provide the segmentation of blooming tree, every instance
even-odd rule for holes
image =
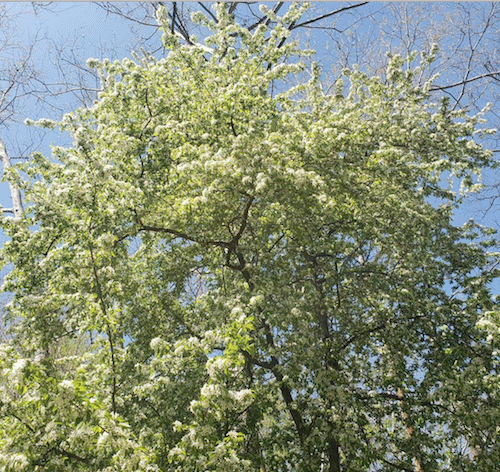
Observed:
[[[301,57],[312,54],[285,40],[289,26],[301,16],[304,6],[292,4],[281,19],[262,7],[275,26],[263,22],[251,32],[237,23],[225,4],[219,4],[216,21],[198,14],[194,19],[213,32],[203,43],[181,44],[158,11],[169,56],[158,60],[148,55],[116,62],[90,60],[101,76],[102,90],[94,105],[66,115],[59,124],[44,119],[39,125],[71,131],[75,141],[71,148],[53,147],[51,159],[38,154],[20,171],[10,170],[10,179],[24,190],[25,215],[1,222],[10,239],[2,249],[3,262],[13,267],[3,287],[14,295],[8,311],[15,339],[1,348],[0,417],[0,466],[7,471],[376,471],[494,471],[500,460],[497,304],[489,286],[497,275],[492,233],[471,221],[461,227],[453,224],[454,213],[466,193],[476,189],[482,168],[492,166],[490,155],[475,141],[481,118],[427,99],[433,81],[419,83],[420,72],[433,60],[433,50],[412,68],[413,58],[393,57],[383,77],[370,77],[353,68],[333,90],[324,93],[319,84],[321,70],[315,65],[302,85],[288,86],[307,74]]]

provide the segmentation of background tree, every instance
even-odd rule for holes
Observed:
[[[9,238],[2,251],[3,261],[14,266],[3,287],[15,295],[8,312],[16,326],[15,344],[2,346],[0,464],[7,470],[190,470],[340,471],[381,470],[494,470],[500,459],[498,436],[498,340],[482,329],[493,325],[499,311],[490,287],[498,272],[492,233],[471,221],[461,227],[453,223],[454,213],[466,193],[475,189],[479,173],[492,165],[491,154],[476,141],[482,116],[470,116],[446,98],[435,104],[429,97],[435,82],[424,79],[435,58],[435,49],[417,58],[394,56],[380,78],[353,68],[327,92],[323,91],[321,71],[294,42],[284,40],[301,20],[304,8],[292,4],[279,18],[271,8],[260,7],[267,20],[250,29],[235,20],[233,6],[220,4],[213,17],[197,14],[193,20],[213,33],[205,39],[184,41],[171,27],[164,7],[157,12],[167,53],[162,59],[148,54],[120,62],[90,60],[101,78],[101,91],[95,104],[66,115],[60,123],[42,119],[38,124],[70,131],[75,143],[70,147],[54,147],[51,158],[36,153],[15,180],[26,194],[25,217],[2,220]],[[45,356],[54,343],[87,336],[91,342],[85,356]],[[305,75],[310,76],[303,85],[289,86]]]

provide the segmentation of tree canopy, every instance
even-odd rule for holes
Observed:
[[[148,54],[117,62],[88,60],[101,76],[101,91],[94,105],[65,115],[60,123],[42,119],[38,124],[70,131],[75,143],[67,148],[54,146],[50,158],[37,153],[26,166],[9,169],[10,179],[24,190],[24,216],[1,219],[10,240],[0,250],[3,263],[12,267],[3,288],[14,296],[7,310],[15,338],[1,346],[0,419],[0,466],[7,471],[353,471],[494,471],[500,461],[499,429],[500,417],[498,305],[490,284],[498,275],[494,233],[471,220],[461,227],[453,223],[454,213],[463,196],[477,188],[482,170],[493,165],[491,154],[476,141],[483,118],[450,106],[446,98],[435,104],[428,98],[434,80],[419,80],[437,51],[402,58],[396,54],[381,76],[369,76],[353,67],[328,92],[320,86],[321,66],[306,67],[304,58],[313,54],[284,39],[306,7],[293,3],[282,17],[261,6],[268,19],[250,30],[237,22],[226,4],[218,4],[215,19],[198,13],[194,19],[213,32],[203,41],[183,44],[170,28],[163,9],[157,11],[168,56],[158,59]]]

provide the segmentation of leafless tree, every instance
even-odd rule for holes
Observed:
[[[4,3],[0,8],[0,130],[0,157],[5,173],[11,168],[11,160],[5,144],[5,135],[8,131],[9,126],[19,115],[23,99],[32,94],[33,83],[39,76],[33,61],[34,50],[39,40],[36,34],[28,43],[21,44],[19,40],[19,23],[23,16],[23,12],[11,12]],[[19,218],[23,211],[20,191],[14,183],[10,182],[10,191],[12,202],[12,208],[2,208],[3,213],[10,213]]]

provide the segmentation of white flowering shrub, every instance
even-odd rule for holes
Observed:
[[[7,311],[14,333],[12,345],[1,347],[0,416],[0,469],[8,471],[167,471],[366,472],[378,470],[495,471],[500,461],[499,431],[500,417],[498,303],[491,293],[491,283],[498,275],[492,232],[471,222],[459,228],[453,224],[454,210],[480,183],[481,170],[492,165],[491,155],[479,145],[478,131],[483,119],[429,100],[431,82],[419,83],[419,72],[433,60],[435,50],[421,59],[393,57],[383,78],[348,69],[330,93],[319,86],[320,67],[313,65],[308,82],[289,88],[287,79],[305,70],[305,55],[293,41],[282,41],[305,7],[292,4],[282,19],[263,6],[270,20],[250,31],[234,21],[226,5],[218,4],[216,22],[199,14],[194,19],[214,31],[206,41],[184,45],[170,31],[165,10],[157,9],[169,55],[163,59],[88,60],[101,76],[102,90],[94,106],[65,115],[59,124],[45,120],[38,124],[70,131],[75,139],[71,148],[54,147],[50,158],[37,153],[17,178],[25,193],[27,211],[22,219],[1,221],[10,239],[1,250],[2,262],[13,267],[2,288],[14,294]],[[57,342],[83,339],[82,355],[54,354]]]

